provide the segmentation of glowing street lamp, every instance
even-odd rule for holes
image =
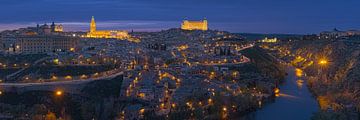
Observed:
[[[171,106],[173,107],[171,108],[175,108],[176,106],[176,104],[174,102]]]
[[[226,107],[225,107],[223,107],[223,111],[225,111],[226,113],[227,109]]]
[[[319,64],[321,65],[325,65],[329,62],[327,60],[323,59],[319,61]]]
[[[55,92],[56,97],[57,96],[61,96],[63,93],[63,92],[59,90]]]
[[[161,103],[160,107],[162,110],[165,106],[165,104],[163,103]]]
[[[208,104],[211,104],[212,103],[212,99],[210,97],[208,100]]]

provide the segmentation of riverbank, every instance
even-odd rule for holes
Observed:
[[[267,104],[254,113],[248,118],[259,120],[270,120],[268,119],[278,120],[282,119],[287,120],[303,120],[310,119],[313,115],[313,113],[319,110],[319,108],[316,99],[312,95],[307,87],[306,83],[306,79],[302,79],[304,78],[303,74],[300,74],[302,71],[293,67],[288,66],[286,70],[288,74],[285,78],[284,83],[280,85],[280,96],[276,97],[273,103]]]
[[[263,49],[257,46],[242,51],[242,55],[243,54],[251,59],[251,63],[263,74],[266,76],[268,76],[275,80],[273,84],[277,84],[281,83],[284,78],[285,78],[286,74],[284,65],[279,62],[278,59],[273,56],[269,54]]]
[[[319,103],[321,109],[311,118],[315,120],[342,119],[359,119],[360,114],[359,85],[360,57],[359,44],[349,40],[297,40],[291,41],[283,41],[272,44],[262,44],[261,46],[269,53],[293,65],[303,69],[309,79],[306,81],[311,92]]]

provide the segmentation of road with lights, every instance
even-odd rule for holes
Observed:
[[[48,90],[53,91],[59,88],[59,87],[64,88],[69,88],[64,90],[64,91],[69,92],[77,92],[77,89],[81,88],[80,84],[81,85],[94,81],[101,80],[109,80],[114,78],[120,75],[123,75],[124,73],[125,72],[121,71],[111,75],[98,77],[97,78],[81,79],[77,80],[59,81],[50,82],[32,83],[0,83],[0,87],[2,91],[10,91],[14,89],[15,88],[23,88],[20,90],[24,91],[31,90]]]

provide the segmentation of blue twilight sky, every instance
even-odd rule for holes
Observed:
[[[63,24],[66,31],[77,30],[87,30],[91,16],[95,16],[99,29],[123,29],[141,31],[151,31],[165,29],[180,26],[180,22],[185,18],[192,20],[198,20],[207,17],[210,29],[216,29],[234,32],[269,33],[317,33],[324,30],[332,29],[336,27],[340,29],[360,29],[360,0],[0,0],[0,31],[6,29],[13,29],[30,25],[35,27],[36,23],[42,23],[54,21]]]

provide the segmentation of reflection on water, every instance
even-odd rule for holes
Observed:
[[[296,81],[298,88],[301,89],[303,85],[303,83],[304,81],[299,79],[299,80]]]
[[[258,101],[258,105],[260,109],[262,106],[262,101]]]
[[[294,98],[295,99],[299,97],[287,94],[280,93],[279,96],[289,98]]]
[[[270,103],[262,106],[262,108],[249,117],[249,115],[247,119],[266,120],[307,120],[311,118],[312,114],[318,110],[318,105],[315,99],[313,98],[306,85],[306,79],[300,78],[305,75],[301,69],[288,68],[287,73],[288,71],[288,76],[287,76],[284,84],[280,86],[280,92],[277,96],[274,103]]]
[[[295,72],[297,77],[302,77],[303,75],[303,71],[301,69],[297,68],[296,67]]]

